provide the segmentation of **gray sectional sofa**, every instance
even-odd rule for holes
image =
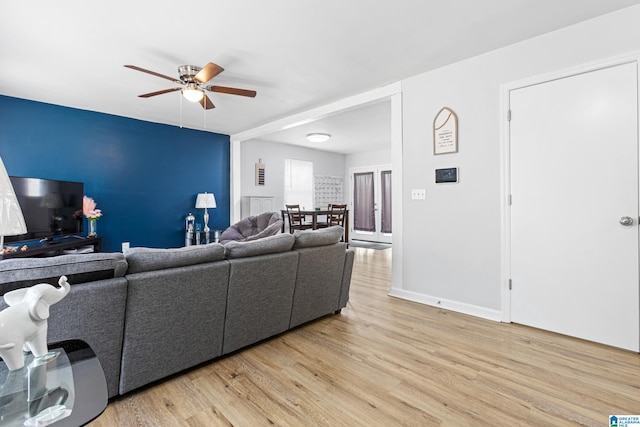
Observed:
[[[132,248],[125,252],[59,256],[51,258],[19,258],[0,261],[0,296],[11,290],[43,282],[56,284],[60,275],[66,275],[71,286],[69,296],[51,308],[48,340],[83,339],[94,349],[105,371],[110,397],[125,393],[199,364],[233,352],[325,315],[339,312],[348,302],[354,253],[339,241],[343,231],[340,226],[325,229],[276,235],[248,242],[230,242],[224,246],[217,243],[173,249]],[[7,306],[0,299],[0,310]]]

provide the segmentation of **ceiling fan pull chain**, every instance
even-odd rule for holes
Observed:
[[[203,108],[203,127],[206,131],[207,127],[207,119],[206,121],[207,115],[206,116],[207,109],[205,108]]]
[[[183,102],[182,96],[180,96],[180,102],[179,106],[180,112],[179,117],[180,115],[180,122],[179,124],[181,129],[183,127],[182,120]]]

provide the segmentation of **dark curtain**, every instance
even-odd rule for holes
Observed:
[[[381,233],[392,233],[392,194],[391,190],[392,186],[392,171],[381,171],[381,201],[382,205],[381,214]]]
[[[375,232],[375,216],[374,193],[374,174],[370,172],[366,173],[358,173],[354,174],[354,230],[371,232]]]

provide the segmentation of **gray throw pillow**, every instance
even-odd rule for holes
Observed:
[[[257,240],[240,242],[238,241],[231,241],[225,245],[225,255],[226,259],[249,257],[273,253],[286,252],[292,249],[295,239],[291,234],[277,234],[277,235],[265,237]]]
[[[129,266],[128,273],[136,273],[145,271],[158,270],[205,263],[219,261],[224,259],[224,246],[218,243],[210,243],[212,244],[190,246],[180,248],[158,249],[154,248],[138,247],[130,248],[124,252],[127,262]]]
[[[294,249],[309,247],[331,245],[339,242],[340,241],[344,231],[343,227],[339,226],[330,226],[332,227],[314,230],[296,230],[294,233],[295,240]]]

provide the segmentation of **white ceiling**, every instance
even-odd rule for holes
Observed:
[[[287,116],[386,85],[429,70],[635,4],[640,0],[348,0],[303,1],[299,0],[242,0],[140,1],[33,0],[1,2],[0,11],[0,94],[156,122],[229,134],[242,132]],[[210,83],[257,90],[256,99],[216,93],[209,95],[217,108],[204,112],[200,105],[182,102],[178,91],[145,99],[136,95],[176,86],[173,82],[123,67],[131,64],[177,78],[177,66],[186,64],[202,66],[211,61],[226,69]],[[327,146],[342,153],[382,146],[382,133],[375,128],[388,105],[382,104],[315,122],[314,130],[323,130],[335,136]],[[277,136],[291,143],[305,143],[302,137],[308,130],[290,130]]]
[[[387,100],[324,118],[302,125],[266,135],[258,139],[262,140],[283,143],[332,152],[345,154],[386,150],[390,149],[391,139],[391,126],[390,122],[391,108],[391,103]],[[306,138],[307,133],[328,133],[331,137],[328,142],[320,143],[309,142]]]

